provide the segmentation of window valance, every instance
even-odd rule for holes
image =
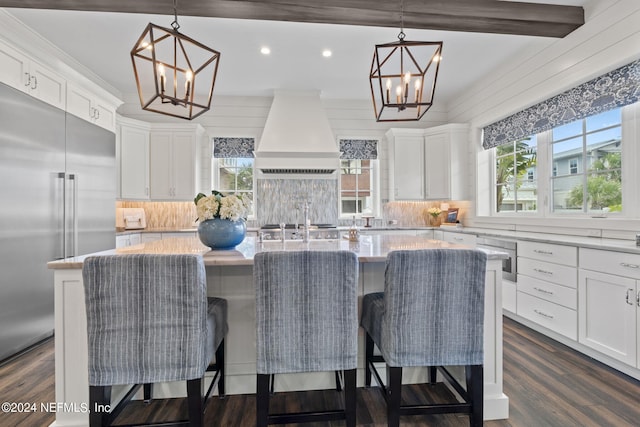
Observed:
[[[213,137],[213,148],[214,158],[254,158],[253,153],[255,145],[255,138],[224,137]]]
[[[378,140],[358,139],[339,139],[339,150],[342,154],[340,159],[377,159],[377,144]]]
[[[593,115],[619,107],[636,103],[640,98],[640,60],[637,60],[533,106],[506,118],[485,127],[483,131],[483,147],[487,149],[513,142],[531,135]]]

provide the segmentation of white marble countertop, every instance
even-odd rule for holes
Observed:
[[[205,246],[195,237],[179,237],[160,240],[66,259],[48,263],[48,267],[52,269],[80,269],[85,258],[92,255],[135,254],[151,253],[162,254],[192,253],[201,254],[204,259],[205,265],[252,265],[254,255],[258,252],[288,250],[348,250],[357,253],[360,262],[383,262],[388,252],[394,250],[410,249],[469,248],[467,246],[413,236],[397,235],[368,235],[360,237],[360,242],[351,242],[345,239],[325,240],[312,240],[307,243],[296,240],[282,242],[276,241],[258,242],[254,236],[247,236],[242,243],[232,250],[211,250]],[[501,259],[507,257],[505,253],[497,251],[483,250],[489,255],[489,259]]]
[[[442,227],[441,230],[459,233],[472,234],[483,237],[496,237],[503,238],[514,241],[529,241],[576,246],[586,248],[605,250],[611,250],[635,254],[640,254],[640,247],[636,246],[635,241],[619,239],[609,239],[597,237],[576,236],[559,234],[529,232],[469,227],[470,228]]]

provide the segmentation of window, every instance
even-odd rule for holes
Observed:
[[[255,200],[254,193],[254,160],[253,156],[254,138],[219,138],[217,137],[213,139],[214,143],[214,158],[212,164],[214,188],[219,191],[224,193],[245,194],[249,196],[251,200]],[[256,206],[252,206],[252,210],[248,215],[253,215]]]
[[[569,173],[573,175],[578,173],[578,159],[570,159],[569,162]]]
[[[349,216],[365,214],[374,215],[378,212],[377,192],[378,184],[376,171],[377,165],[377,140],[361,139],[339,139],[339,146],[342,153],[340,163],[340,216]]]
[[[524,211],[535,212],[537,208],[537,199],[536,160],[537,143],[535,135],[528,138],[517,141],[511,144],[502,145],[495,148],[496,162],[495,160],[496,212],[515,212]]]
[[[340,185],[341,215],[354,214],[361,214],[364,212],[374,212],[372,188],[372,179],[373,175],[372,171],[373,165],[373,161],[369,159],[341,159],[341,176]]]
[[[622,211],[622,166],[621,109],[617,108],[552,129],[552,151],[553,161],[559,165],[558,174],[551,177],[551,189],[554,212],[584,212],[608,210],[613,211]],[[563,171],[563,164],[567,165]]]

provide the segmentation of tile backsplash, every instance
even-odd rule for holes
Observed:
[[[197,217],[195,206],[193,202],[178,202],[124,201],[118,201],[115,208],[143,208],[145,212],[147,229],[152,229],[165,228],[176,229],[189,228],[197,225],[195,221]]]
[[[336,224],[338,220],[338,181],[333,179],[258,179],[256,193],[256,215],[259,225],[267,224],[292,223],[302,224],[304,216],[302,207],[306,199],[309,204],[309,218],[312,223]]]

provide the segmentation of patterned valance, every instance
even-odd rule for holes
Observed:
[[[253,154],[255,143],[255,138],[224,137],[214,137],[213,142],[213,152],[214,158],[254,158]]]
[[[377,144],[378,140],[352,139],[340,139],[339,142],[340,147],[338,151],[342,152],[341,159],[377,159]]]
[[[640,59],[594,79],[513,115],[490,125],[484,128],[483,137],[483,147],[487,149],[510,143],[529,136],[593,115],[637,102],[640,98]]]

